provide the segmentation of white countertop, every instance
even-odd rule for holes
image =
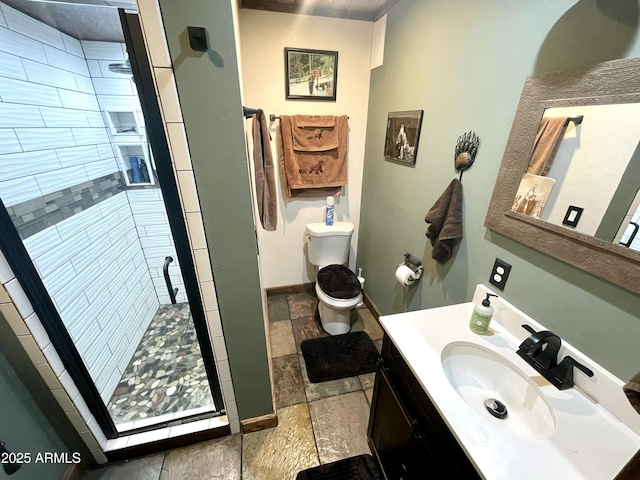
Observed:
[[[380,317],[381,324],[400,352],[477,470],[483,477],[490,480],[589,479],[599,480],[612,479],[640,448],[640,438],[636,423],[630,428],[617,417],[602,405],[614,398],[615,408],[627,415],[628,411],[620,399],[626,400],[620,387],[622,383],[602,368],[574,350],[569,352],[596,373],[588,382],[598,386],[590,391],[576,387],[561,391],[552,385],[515,353],[519,345],[529,334],[520,327],[520,323],[530,323],[537,331],[543,328],[529,317],[508,321],[501,320],[514,315],[507,302],[499,301],[498,312],[501,319],[492,321],[489,335],[477,335],[467,328],[474,304],[468,303]],[[546,439],[521,438],[508,431],[503,420],[478,413],[467,404],[451,385],[442,367],[441,354],[445,345],[459,341],[473,343],[497,353],[536,383],[552,408],[555,419],[555,431]],[[576,384],[585,383],[586,376],[575,370]],[[475,298],[485,298],[481,291],[490,291],[480,285]],[[560,354],[561,359],[567,350],[565,345]],[[514,331],[515,323],[523,332]]]

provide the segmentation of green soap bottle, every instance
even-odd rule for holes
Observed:
[[[488,333],[490,321],[491,321],[494,309],[490,304],[490,297],[497,297],[497,295],[487,293],[485,298],[482,302],[475,305],[469,325],[470,330],[477,334],[483,335]]]

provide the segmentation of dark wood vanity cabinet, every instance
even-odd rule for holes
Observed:
[[[392,341],[385,334],[382,350],[382,359],[375,381],[368,430],[369,443],[373,454],[377,459],[383,470],[387,480],[400,480],[436,478],[451,479],[479,479],[480,477],[430,400],[414,376]]]

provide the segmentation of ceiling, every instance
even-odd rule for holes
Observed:
[[[61,0],[54,1],[38,0],[34,1],[28,0],[0,0],[0,1],[60,31],[80,40],[94,40],[116,42],[124,42],[123,35],[117,8],[137,10],[136,0]]]
[[[116,42],[125,42],[119,19],[118,8],[137,10],[136,0],[0,0],[2,2],[60,31],[80,40],[92,40]],[[370,21],[376,21],[400,0],[237,0],[240,8],[254,9],[269,11]]]
[[[300,14],[370,21],[376,21],[381,17],[392,7],[401,0],[239,0],[239,4],[241,8],[253,9],[287,13]]]

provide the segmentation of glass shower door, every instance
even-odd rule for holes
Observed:
[[[127,30],[127,43],[116,9],[73,4],[0,0],[0,191],[5,229],[12,230],[3,241],[3,249],[10,248],[16,271],[48,333],[98,421],[111,439],[121,432],[204,413],[216,414],[223,408],[213,358],[168,148],[147,60],[139,31]],[[68,28],[74,18],[84,23]],[[136,17],[130,25],[139,28]]]

